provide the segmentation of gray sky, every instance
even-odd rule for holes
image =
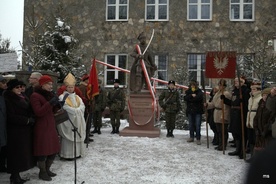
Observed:
[[[19,42],[20,40],[22,44],[23,36],[23,18],[24,4],[24,0],[0,0],[0,32],[2,36],[2,38],[6,39],[7,38],[11,40],[11,48],[13,48],[16,50],[21,50],[21,48]]]

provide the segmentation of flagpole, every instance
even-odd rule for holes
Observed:
[[[209,148],[209,143],[208,128],[208,118],[207,107],[205,107],[204,112],[205,112],[206,124],[206,129],[207,143],[207,148]],[[205,105],[207,103],[206,92],[205,85],[205,81],[203,73],[203,69],[201,70],[202,82],[202,86],[204,93],[204,101]]]

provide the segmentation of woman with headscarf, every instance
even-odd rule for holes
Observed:
[[[33,144],[33,129],[34,119],[32,116],[32,112],[30,104],[28,98],[22,95],[21,91],[21,86],[22,82],[16,79],[12,79],[7,83],[8,89],[4,92],[5,104],[6,102],[7,124],[7,152],[8,150],[7,165],[8,173],[11,173],[10,179],[10,183],[16,184],[20,184],[25,182],[26,180],[22,179],[19,173],[27,170],[33,167],[35,162],[34,161],[32,152]]]
[[[47,75],[43,75],[39,80],[39,85],[34,89],[34,93],[31,95],[30,99],[33,110],[36,117],[36,121],[34,129],[34,154],[37,158],[38,166],[40,170],[39,174],[39,178],[46,181],[51,181],[53,177],[57,175],[49,170],[55,158],[56,154],[60,151],[60,147],[58,135],[55,123],[54,114],[59,105],[59,100],[57,96],[52,92],[53,88],[53,81],[51,77]]]

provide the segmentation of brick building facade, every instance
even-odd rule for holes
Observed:
[[[254,55],[254,48],[257,48],[262,40],[258,40],[260,33],[272,38],[276,27],[276,0],[270,0],[263,1],[257,0],[77,0],[25,0],[24,13],[24,33],[23,38],[24,48],[28,49],[30,45],[30,26],[26,20],[33,20],[41,23],[50,17],[50,15],[63,16],[72,26],[72,32],[79,41],[78,53],[82,58],[89,71],[91,58],[95,57],[99,60],[125,68],[130,69],[133,59],[129,56],[138,40],[136,39],[140,32],[144,31],[149,39],[153,29],[156,31],[150,47],[159,70],[160,77],[166,80],[173,79],[173,74],[177,66],[185,66],[190,73],[189,79],[201,80],[201,69],[205,70],[205,55],[206,51],[217,51],[221,50],[236,51],[240,54],[250,54]],[[105,87],[111,85],[111,78],[120,78],[126,86],[129,75],[112,70],[100,65],[97,70],[102,72]],[[63,10],[56,13],[57,7],[61,2]],[[211,86],[212,80],[207,80],[207,85]],[[37,31],[43,31],[42,25]],[[185,81],[177,81],[182,84]]]

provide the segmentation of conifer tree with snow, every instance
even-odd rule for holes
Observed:
[[[41,54],[43,55],[43,59],[41,65],[41,70],[49,70],[55,72],[59,74],[59,82],[62,82],[63,78],[70,72],[71,72],[77,68],[80,67],[79,60],[75,58],[73,52],[77,43],[77,41],[70,32],[70,27],[64,20],[60,18],[56,18],[55,26],[46,22],[47,28],[46,32],[42,35],[40,44],[41,50]]]
[[[2,36],[0,33],[0,54],[14,52],[16,52],[8,47],[10,47],[10,42],[11,44],[10,39],[6,39],[2,38]]]
[[[27,20],[30,31],[29,35],[32,45],[24,46],[26,49],[22,48],[24,55],[24,62],[25,66],[27,66],[29,70],[38,70],[49,71],[59,74],[58,83],[62,83],[65,76],[70,72],[78,78],[84,73],[86,73],[85,69],[82,63],[81,58],[76,52],[78,43],[77,39],[72,35],[71,27],[61,15],[57,16],[53,16],[49,17],[42,22],[33,15],[31,15]]]

